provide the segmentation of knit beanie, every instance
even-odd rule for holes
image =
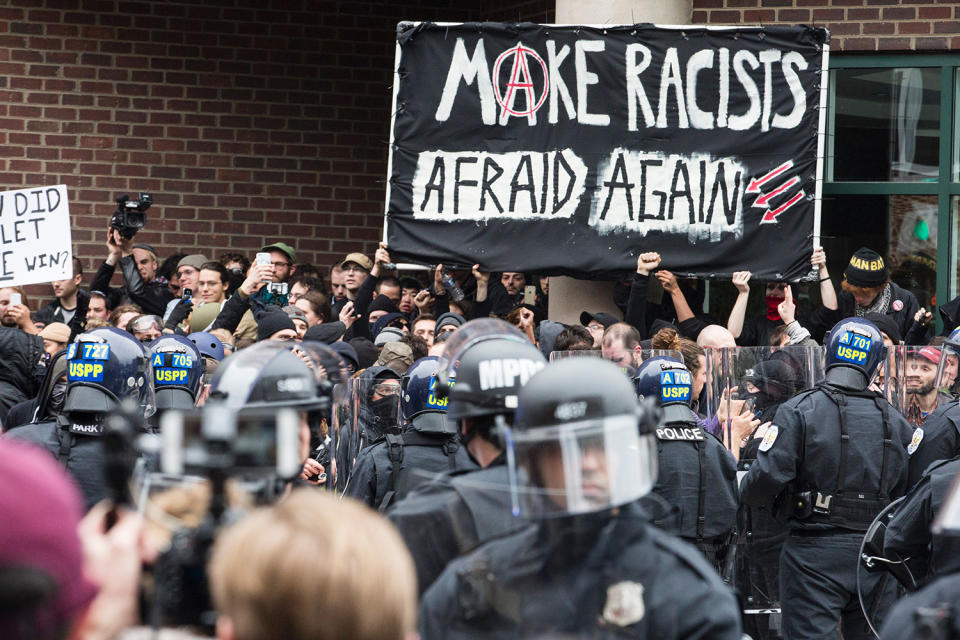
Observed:
[[[864,247],[857,250],[853,255],[844,271],[844,279],[854,286],[871,288],[881,286],[888,280],[888,272],[882,257],[873,250]]]
[[[257,337],[258,341],[268,340],[274,334],[284,329],[297,330],[293,322],[286,313],[281,310],[274,310],[263,313],[257,320]]]

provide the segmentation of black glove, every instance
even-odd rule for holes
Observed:
[[[165,328],[173,330],[191,314],[193,310],[192,298],[189,298],[178,303],[171,311],[165,324]]]

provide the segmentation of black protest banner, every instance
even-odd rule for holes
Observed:
[[[71,232],[66,185],[0,192],[0,287],[42,283],[73,277]]]
[[[484,270],[534,271],[541,274],[603,277],[634,270],[638,254],[655,250],[663,256],[663,266],[681,274],[726,278],[736,270],[751,270],[758,279],[799,279],[811,273],[809,258],[818,229],[827,31],[821,28],[797,27],[663,28],[650,25],[599,27],[533,25],[404,23],[399,26],[385,236],[394,259],[423,263],[480,264]]]

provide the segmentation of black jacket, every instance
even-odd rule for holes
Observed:
[[[914,430],[903,416],[876,394],[855,395],[842,392],[826,384],[822,384],[815,389],[800,393],[780,406],[760,448],[756,461],[740,485],[743,502],[757,507],[772,508],[779,498],[785,506],[795,504],[794,496],[806,491],[819,492],[827,499],[827,514],[812,513],[801,516],[792,511],[785,516],[793,529],[836,529],[865,531],[875,515],[890,501],[903,495],[908,487],[908,447]],[[845,428],[851,444],[842,445],[840,411],[830,394],[844,402]],[[889,444],[884,444],[885,434],[882,407],[887,409]]]
[[[634,505],[626,505],[614,517],[610,512],[545,521],[488,543],[467,556],[454,560],[421,599],[420,632],[424,640],[447,638],[633,638],[655,640],[693,639],[740,640],[740,612],[732,592],[693,548],[650,525],[644,512]]]
[[[40,381],[45,370],[40,364],[44,356],[44,348],[43,339],[38,335],[27,334],[18,328],[0,327],[0,426],[4,423],[7,411],[15,404],[33,397],[37,393]]]
[[[440,574],[449,562],[485,541],[525,526],[527,522],[512,516],[509,477],[504,455],[500,457],[489,466],[482,469],[461,471],[441,476],[434,481],[414,491],[387,512],[387,516],[397,528],[412,554],[417,574],[419,592],[423,593]]]
[[[948,496],[960,467],[960,458],[947,461],[942,461],[931,466],[917,485],[913,487],[898,507],[892,519],[888,522],[884,538],[884,555],[889,558],[909,558],[908,566],[919,583],[925,577],[957,572],[960,568],[960,540],[950,535],[933,534],[931,529],[933,522]]]
[[[808,329],[815,340],[822,343],[823,337],[836,323],[845,318],[854,316],[856,312],[856,302],[852,294],[841,290],[838,294],[838,309],[834,311],[821,307],[808,317],[801,320],[801,324]],[[885,313],[895,321],[901,334],[906,339],[915,339],[916,332],[910,333],[914,317],[920,307],[916,298],[913,293],[891,282],[891,303]]]
[[[162,317],[170,300],[174,297],[165,282],[156,280],[145,284],[136,266],[134,257],[130,255],[120,259],[119,263],[124,280],[124,286],[120,288],[110,287],[110,281],[115,271],[116,265],[110,265],[105,260],[98,270],[89,288],[93,291],[100,291],[108,297],[113,309],[127,299],[141,307],[144,313],[157,315]]]
[[[83,289],[78,289],[77,294],[77,304],[73,317],[69,323],[65,322],[60,305],[59,300],[55,299],[40,310],[36,314],[37,319],[47,324],[55,322],[60,322],[68,325],[71,329],[70,342],[76,337],[76,335],[82,332],[85,326],[86,315],[88,308],[90,297],[89,293]]]
[[[931,464],[943,460],[948,460],[960,455],[960,406],[957,402],[953,401],[939,407],[925,419],[918,432],[922,437],[917,448],[911,456],[909,485],[912,486],[919,482],[922,476]]]

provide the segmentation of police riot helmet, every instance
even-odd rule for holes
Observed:
[[[507,454],[516,513],[528,507],[532,516],[560,516],[602,511],[634,501],[649,492],[655,483],[657,472],[656,443],[651,422],[644,418],[644,409],[634,395],[632,385],[617,365],[603,359],[573,358],[551,362],[518,391],[518,404],[513,427],[506,431]]]
[[[859,390],[865,389],[873,378],[878,368],[886,358],[887,349],[877,328],[871,321],[861,318],[851,317],[839,321],[830,331],[825,342],[826,348],[826,381],[848,388]]]
[[[415,361],[404,374],[401,380],[400,413],[401,421],[413,423],[417,430],[445,432],[450,430],[446,418],[448,398],[441,398],[436,394],[438,358],[434,356],[428,356]]]
[[[690,408],[692,403],[692,375],[682,362],[673,358],[665,357],[657,357],[646,360],[637,370],[634,379],[637,396],[641,399],[653,399],[656,405],[663,408],[662,423],[679,422],[689,422],[697,418]]]
[[[196,347],[201,355],[221,362],[225,357],[225,351],[222,342],[215,336],[207,332],[201,331],[189,334],[188,338]]]
[[[145,418],[152,416],[156,409],[151,361],[147,349],[129,333],[112,327],[101,327],[78,335],[67,348],[67,393],[63,408],[63,413],[106,413],[118,408],[122,404],[131,403],[139,408]]]
[[[151,360],[154,376],[154,384],[158,410],[175,409],[189,409],[194,408],[205,370],[205,363],[195,343],[189,339],[179,335],[170,334],[159,337],[150,343]]]
[[[545,366],[546,361],[542,353],[515,327],[501,320],[490,318],[469,321],[452,333],[438,362],[438,393],[449,398],[448,415],[455,420],[485,416],[508,415],[512,417],[517,405],[517,392],[534,374]]]
[[[315,376],[307,362],[309,358],[292,352],[293,344],[279,341],[265,341],[253,345],[224,360],[217,370],[211,382],[210,402],[224,403],[227,407],[235,410],[250,409],[266,409],[287,407],[307,410],[322,407],[326,400],[318,394]]]

